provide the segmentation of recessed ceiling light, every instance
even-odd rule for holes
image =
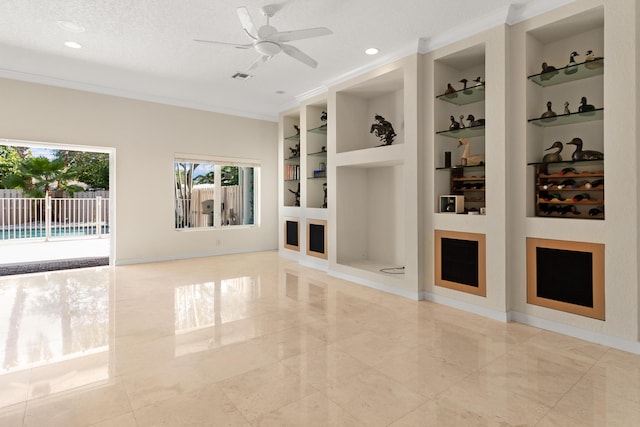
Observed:
[[[275,93],[280,95],[285,94],[285,91],[283,90],[277,90]]]
[[[69,21],[58,21],[58,26],[67,31],[71,32],[80,33],[85,31],[84,27],[76,23]]]
[[[75,49],[79,49],[82,47],[79,43],[72,41],[67,41],[64,43],[67,47]]]
[[[379,49],[375,48],[369,48],[365,50],[365,53],[368,55],[375,55],[379,53]]]

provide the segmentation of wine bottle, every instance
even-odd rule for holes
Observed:
[[[604,179],[599,179],[595,180],[586,184],[585,183],[585,188],[589,188],[588,189],[592,188],[596,188],[599,186],[604,184]]]
[[[561,195],[557,193],[552,193],[543,197],[543,200],[546,201],[550,201],[554,199],[556,199],[560,201],[564,201],[565,199],[561,197]]]
[[[567,179],[557,186],[558,189],[561,189],[571,185],[573,185],[575,184],[575,180],[571,179]]]
[[[583,193],[581,194],[575,195],[572,200],[574,201],[572,202],[578,202],[582,200],[588,200],[590,199],[590,195],[587,193]]]
[[[560,212],[558,211],[560,210],[558,206],[554,205],[549,205],[544,211],[545,215],[549,215],[555,212],[556,213]]]
[[[553,188],[553,186],[558,185],[558,181],[549,181],[541,187],[546,190]]]
[[[562,215],[566,215],[565,214],[570,212],[576,214],[577,216],[578,212],[575,206],[571,205],[567,205],[565,206],[564,206],[559,209],[559,213]]]
[[[574,189],[582,186],[584,186],[589,182],[585,180],[584,180],[577,182],[570,186]]]
[[[588,215],[591,216],[596,216],[602,213],[604,213],[604,208],[602,207],[598,208],[593,208],[589,210]]]
[[[565,175],[569,173],[577,174],[578,173],[575,168],[571,167],[568,167],[563,169],[558,173],[561,175]]]

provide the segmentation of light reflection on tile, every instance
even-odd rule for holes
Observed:
[[[153,425],[312,426],[316,425],[369,426],[491,426],[530,425],[545,426],[640,426],[640,357],[524,325],[505,324],[429,302],[411,301],[357,285],[278,257],[276,251],[238,255],[0,278],[0,425],[127,427]]]

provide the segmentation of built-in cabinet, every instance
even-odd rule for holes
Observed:
[[[331,274],[411,298],[429,299],[505,321],[511,319],[561,331],[584,330],[633,340],[640,318],[637,302],[637,267],[624,261],[628,253],[637,255],[638,196],[631,184],[628,191],[607,193],[608,212],[605,220],[605,182],[617,189],[638,181],[635,143],[640,135],[634,122],[640,108],[632,71],[637,59],[637,30],[622,10],[600,0],[585,0],[516,24],[499,26],[466,39],[390,63],[329,87],[325,95],[281,116],[282,217],[296,217],[300,223],[300,246],[314,252],[327,250],[325,269]],[[598,282],[593,292],[598,294],[597,315],[583,315],[581,310],[565,310],[566,303],[539,303],[556,295],[556,288],[545,282],[556,276],[534,269],[552,263],[560,242],[570,248],[577,243],[603,247],[602,271],[597,267]],[[378,116],[391,123],[395,134],[392,143],[375,134]],[[569,268],[579,268],[591,255],[563,248]],[[467,278],[456,275],[468,259],[459,256],[462,250],[473,254],[474,266]],[[580,140],[584,151],[602,152],[602,158],[573,156]],[[284,173],[290,163],[300,168],[295,178]],[[588,273],[580,288],[592,293]],[[310,230],[324,242],[306,241]],[[615,58],[619,65],[605,67],[605,58]],[[300,207],[291,193],[300,187]],[[292,151],[298,137],[301,148],[297,156]],[[564,280],[572,280],[572,274],[562,271]],[[630,8],[633,0],[619,0]],[[293,124],[303,130],[297,137]],[[583,294],[574,297],[580,306]],[[320,118],[327,111],[326,125]],[[622,275],[630,280],[615,280]]]

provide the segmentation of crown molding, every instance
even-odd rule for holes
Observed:
[[[104,86],[56,78],[33,73],[29,73],[0,68],[0,78],[15,80],[75,90],[100,94],[135,100],[198,110],[220,114],[236,116],[272,122],[277,122],[278,118],[277,114],[272,115],[258,114],[251,112],[213,105],[206,104],[174,98],[161,96]]]

